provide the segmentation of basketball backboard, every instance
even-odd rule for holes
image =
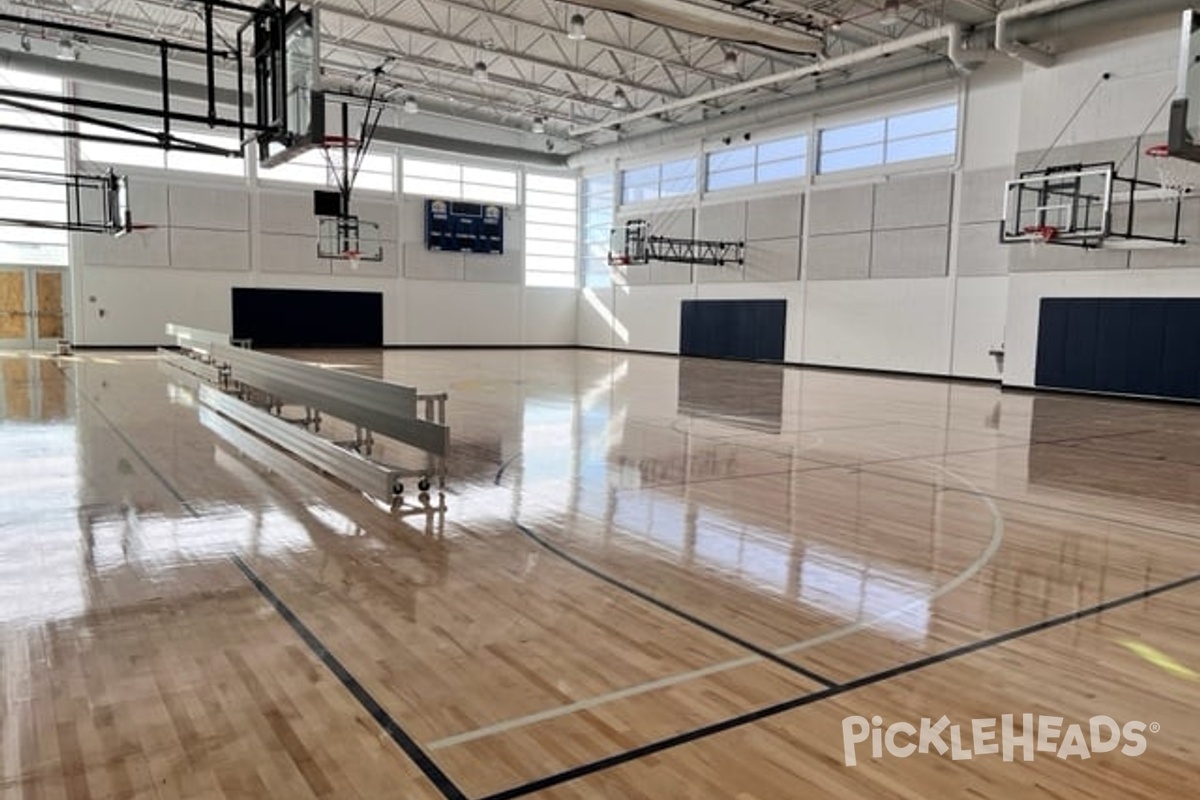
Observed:
[[[620,266],[634,264],[649,264],[649,253],[647,248],[648,232],[648,224],[645,220],[635,219],[626,221],[623,226],[611,230],[608,257],[609,266]]]
[[[342,260],[382,261],[382,243],[377,222],[360,221],[355,215],[341,217],[323,217],[318,219],[318,257]]]
[[[1171,157],[1200,161],[1200,10],[1187,9],[1183,12],[1181,26],[1176,91],[1171,107],[1168,140],[1168,150]]]
[[[1006,244],[1021,242],[1076,246],[1084,248],[1143,249],[1178,246],[1186,243],[1181,235],[1181,205],[1183,193],[1150,180],[1119,175],[1113,162],[1065,165],[1024,172],[1017,178],[1006,182],[1000,241]]]
[[[1110,164],[1043,170],[1024,173],[1019,178],[1006,182],[1001,241],[1007,243],[1046,238],[1060,242],[1073,241],[1081,244],[1096,243],[1108,235],[1113,186],[1114,167]]]
[[[260,130],[271,130],[258,136],[259,162],[266,167],[272,167],[290,160],[324,140],[324,100],[319,90],[320,67],[319,24],[317,9],[295,6],[282,16],[264,15],[254,18],[254,36],[255,88],[257,121]]]

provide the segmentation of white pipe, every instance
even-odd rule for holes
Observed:
[[[1044,68],[1054,66],[1056,59],[1054,55],[1009,39],[1007,28],[1010,21],[1043,14],[1072,5],[1078,5],[1092,0],[1037,0],[1022,6],[1003,11],[996,15],[994,46],[996,51],[1004,53],[1013,58],[1031,63]]]
[[[946,25],[910,36],[865,48],[814,64],[715,89],[686,98],[634,111],[606,121],[570,129],[569,136],[579,136],[595,132],[636,120],[690,107],[708,101],[822,73],[844,68],[906,50],[931,44],[944,40],[949,43],[953,37],[959,37],[959,54],[961,54],[961,29],[955,25]]]

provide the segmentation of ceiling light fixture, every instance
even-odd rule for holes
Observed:
[[[70,0],[69,5],[76,13],[89,13],[95,10],[97,5],[96,0]]]
[[[569,18],[568,35],[569,39],[575,41],[585,40],[587,37],[585,29],[585,19],[582,14],[576,13]]]
[[[60,40],[58,52],[56,58],[63,61],[76,61],[78,58],[78,52],[73,41],[65,37]]]
[[[482,61],[476,61],[473,67],[472,74],[473,79],[477,82],[483,83],[488,81],[489,77],[487,65]]]
[[[612,103],[613,108],[621,111],[628,110],[631,106],[629,99],[621,87],[617,87],[614,92]]]
[[[532,123],[531,130],[533,134],[545,134],[545,126],[543,118],[539,117],[534,117]]]
[[[899,14],[899,0],[886,0],[879,22],[886,27],[891,27],[897,25],[901,20]]]
[[[738,56],[736,52],[732,50],[728,50],[724,52],[721,70],[724,75],[735,76],[740,74]]]
[[[417,101],[414,97],[410,96],[404,100],[403,107],[404,114],[417,114],[420,109]]]
[[[32,51],[32,44],[29,35],[23,33],[20,38],[20,46],[22,51],[28,53]]]

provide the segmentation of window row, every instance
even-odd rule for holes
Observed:
[[[79,144],[80,160],[92,165],[131,165],[144,168],[203,173],[242,178],[246,173],[245,159],[179,149],[164,151],[159,149],[151,136],[145,137],[148,145],[142,146],[121,141],[106,141],[104,137],[130,138],[128,134],[101,126],[81,125],[81,133],[94,137],[81,139]],[[332,147],[327,154],[321,149],[310,150],[285,163],[273,168],[260,168],[259,177],[263,179],[320,186],[336,187],[342,168],[342,152]],[[393,192],[393,158],[389,155],[368,153],[361,160],[354,184],[355,188],[387,192]],[[231,134],[180,132],[179,137],[191,142],[227,151],[236,151],[240,145],[237,137]],[[351,169],[355,166],[351,152]]]
[[[815,174],[827,174],[939,157],[953,157],[957,150],[958,128],[958,106],[956,102],[851,124],[821,129],[817,135]],[[762,142],[710,151],[705,156],[704,190],[709,192],[805,177],[809,172],[809,138],[805,133]],[[628,168],[621,171],[621,204],[646,202],[695,193],[698,183],[696,158],[687,158]]]
[[[4,166],[0,180],[0,218],[61,225],[68,221],[67,195],[60,177],[67,171],[61,117],[15,108],[0,108],[0,126],[9,130],[0,130],[0,165]],[[68,263],[67,233],[59,229],[17,225],[0,225],[0,263],[9,264],[64,265]],[[0,87],[52,94],[62,94],[62,82],[59,78],[0,70]],[[32,100],[28,105],[56,107]]]

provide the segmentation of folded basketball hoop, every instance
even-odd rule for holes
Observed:
[[[1163,188],[1181,195],[1192,193],[1200,183],[1200,164],[1187,159],[1178,158],[1171,155],[1168,145],[1162,144],[1147,148],[1144,154],[1151,159],[1159,175],[1159,182]]]

